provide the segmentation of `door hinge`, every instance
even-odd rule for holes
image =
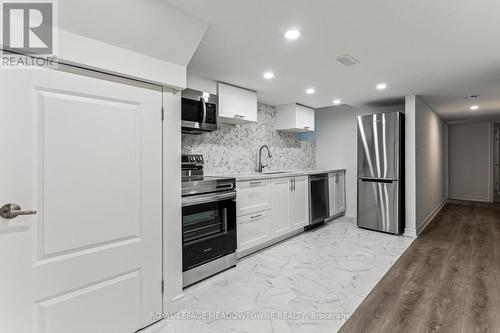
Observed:
[[[164,293],[165,285],[165,283],[163,279],[161,282],[161,289],[162,295]]]
[[[164,121],[165,115],[164,109],[162,106],[161,119],[163,121]]]

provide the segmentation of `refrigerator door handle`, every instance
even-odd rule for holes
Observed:
[[[369,182],[386,183],[392,183],[396,181],[397,181],[397,179],[381,178],[364,177],[360,177],[360,180],[363,182]]]

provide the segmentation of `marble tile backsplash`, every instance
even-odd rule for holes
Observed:
[[[182,154],[203,154],[205,161],[205,174],[229,174],[254,172],[257,168],[258,162],[258,150],[262,145],[266,144],[270,147],[272,158],[267,158],[267,152],[263,151],[263,164],[269,164],[268,170],[286,170],[309,169],[316,167],[315,157],[316,153],[316,146],[314,140],[301,140],[299,134],[280,131],[276,131],[276,109],[269,105],[258,103],[258,123],[238,125],[220,124],[220,130],[200,135],[182,134]]]

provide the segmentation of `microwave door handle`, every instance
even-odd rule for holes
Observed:
[[[202,105],[202,118],[201,125],[203,126],[205,124],[206,120],[206,103],[204,98],[203,96],[200,100],[200,101]]]

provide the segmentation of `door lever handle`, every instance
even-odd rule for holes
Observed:
[[[19,205],[12,203],[8,203],[10,204],[6,204],[0,208],[0,216],[6,219],[11,219],[15,218],[20,215],[32,215],[37,213],[37,211],[31,210],[30,210],[23,211]]]

